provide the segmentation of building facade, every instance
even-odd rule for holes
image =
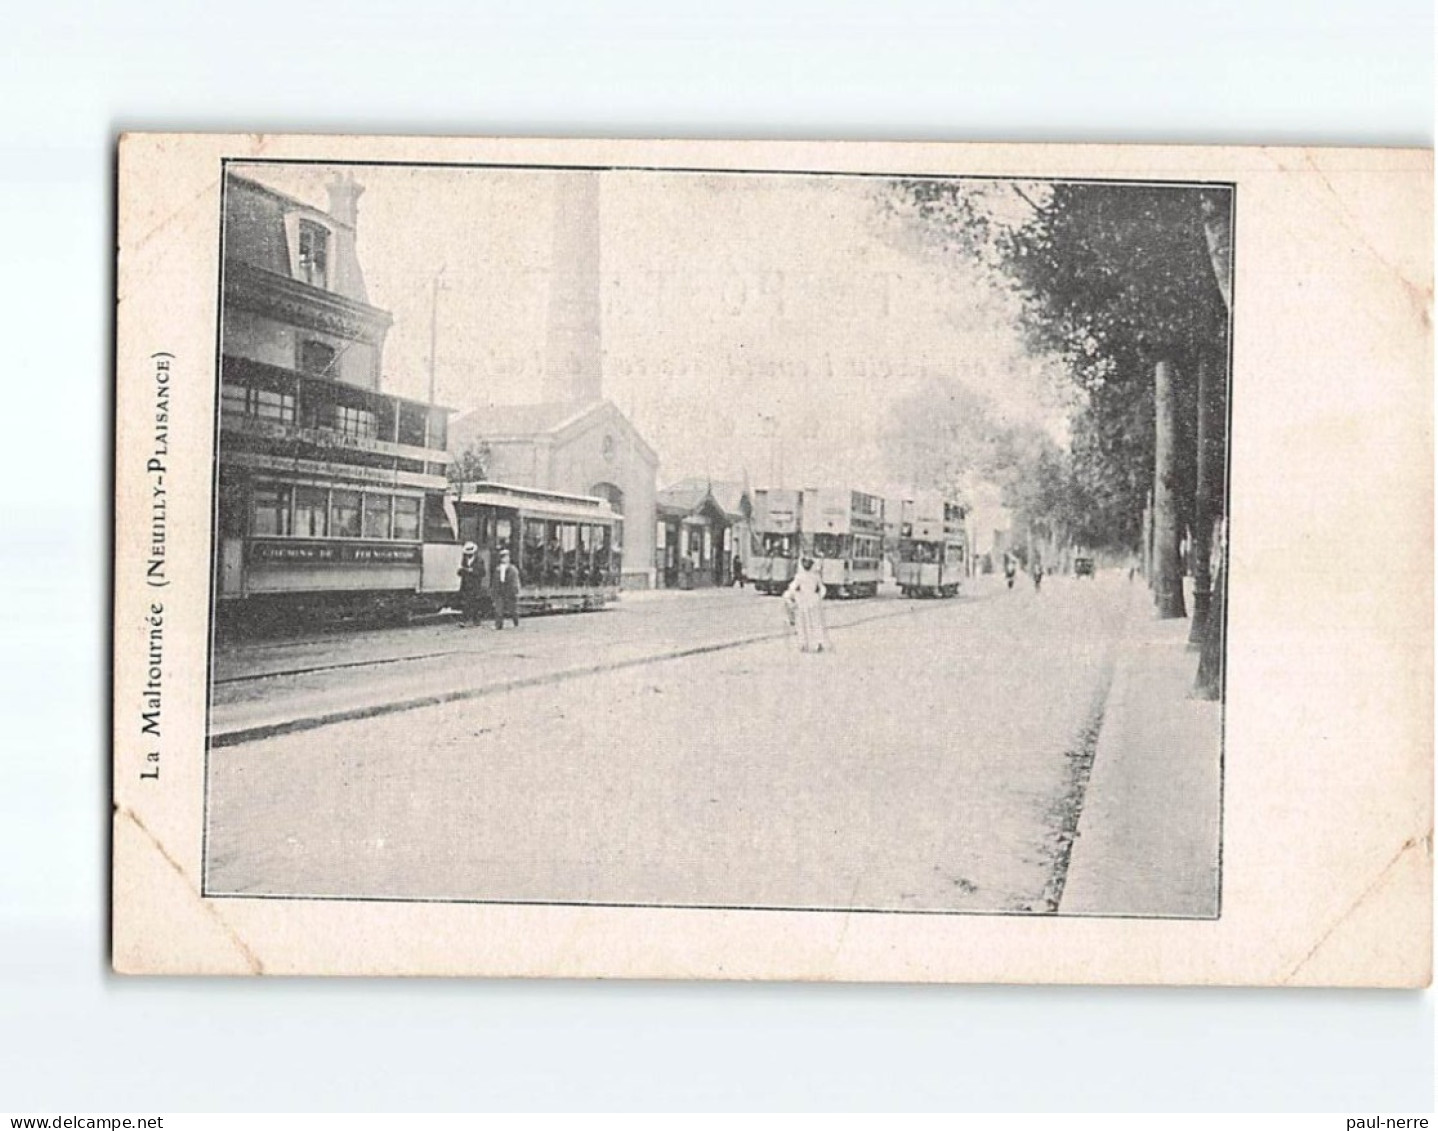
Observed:
[[[419,589],[427,542],[453,542],[456,536],[445,502],[447,410],[382,392],[384,340],[392,321],[390,314],[369,304],[355,249],[356,203],[363,189],[349,176],[329,183],[329,212],[230,172],[225,188],[218,463],[216,591],[221,604],[255,596],[400,593]]]
[[[751,551],[752,507],[747,490],[740,483],[711,481],[703,478],[687,478],[658,492],[655,531],[655,584],[667,588],[697,588],[731,585],[741,572],[746,574]]]
[[[654,524],[658,456],[628,420],[611,402],[599,400],[580,405],[573,402],[489,406],[460,414],[449,425],[449,445],[454,456],[483,445],[486,456],[486,478],[494,482],[604,498],[622,516],[621,577],[625,588],[645,588],[654,585]]]

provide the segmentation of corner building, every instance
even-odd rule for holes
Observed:
[[[445,506],[448,410],[381,392],[384,342],[392,321],[390,313],[370,305],[356,252],[357,203],[363,189],[349,174],[330,181],[327,212],[230,171],[225,187],[218,462],[219,470],[215,593],[221,616],[263,596],[268,607],[344,599],[373,601],[421,589],[426,543],[452,543],[456,538],[451,511]]]

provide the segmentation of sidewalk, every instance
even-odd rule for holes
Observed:
[[[1154,620],[1149,593],[1137,579],[1120,648],[1058,913],[1212,918],[1218,915],[1221,703],[1189,699],[1199,655],[1186,649],[1190,620]]]

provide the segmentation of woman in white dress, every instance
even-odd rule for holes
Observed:
[[[804,557],[784,596],[793,623],[796,629],[802,653],[832,651],[823,616],[824,585],[812,557]]]

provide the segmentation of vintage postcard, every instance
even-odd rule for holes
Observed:
[[[1432,929],[1432,153],[1401,150],[131,135],[119,141],[115,512],[113,962],[119,972],[1419,986],[1430,981]]]

